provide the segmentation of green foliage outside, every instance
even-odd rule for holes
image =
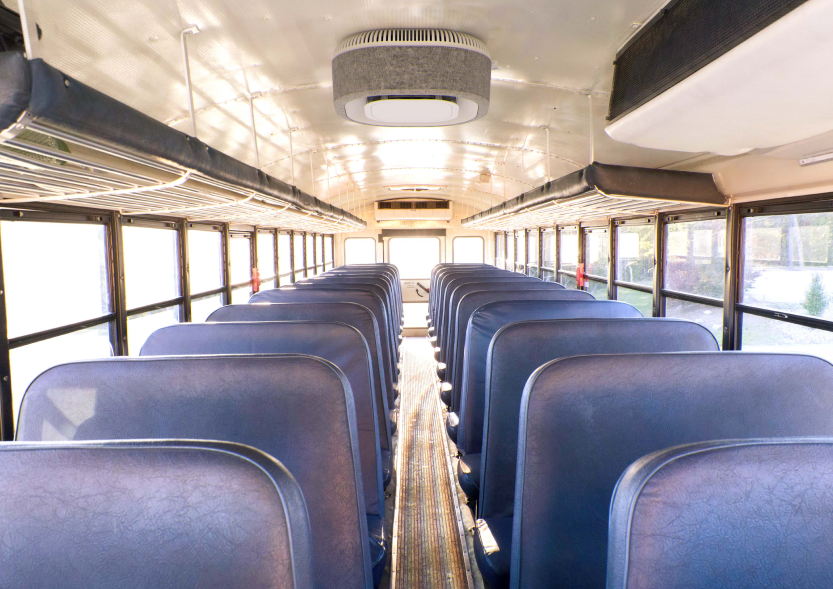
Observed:
[[[805,294],[804,300],[801,305],[810,316],[820,317],[830,304],[831,297],[825,290],[822,274],[816,273],[812,277],[811,282]]]

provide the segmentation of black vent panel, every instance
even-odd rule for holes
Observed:
[[[673,1],[621,51],[615,63],[614,82],[610,102],[609,119],[613,120],[641,106],[694,73],[792,11],[808,0],[679,0]]]
[[[434,201],[381,201],[377,203],[379,210],[392,210],[401,209],[414,210],[437,209],[449,210],[450,206],[449,201],[442,200],[438,200]]]

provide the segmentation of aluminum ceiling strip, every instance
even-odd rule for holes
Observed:
[[[191,220],[207,220],[257,224],[268,227],[335,232],[363,230],[365,222],[346,211],[336,208],[128,107],[72,79],[40,60],[27,61],[20,53],[0,53],[0,128],[5,129],[0,135],[0,203],[15,205],[25,202],[55,201],[119,210],[132,215],[151,214],[180,214]]]
[[[558,223],[574,222],[584,218],[605,217],[640,214],[650,214],[682,205],[727,206],[727,199],[718,189],[711,174],[619,166],[594,163],[588,167],[548,183],[462,221],[463,227],[494,230],[520,229]]]

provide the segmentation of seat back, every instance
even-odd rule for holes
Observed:
[[[526,293],[535,292],[529,299],[552,300],[595,300],[592,294],[585,291],[564,288],[562,284],[534,279],[520,284],[513,283],[505,284],[471,283],[456,289],[461,292],[459,303],[455,305],[449,324],[448,337],[449,359],[446,364],[451,368],[446,372],[451,374],[449,381],[456,388],[452,390],[452,410],[459,411],[463,373],[464,349],[466,328],[471,315],[480,305],[482,300],[492,301],[513,299],[522,300],[527,297]],[[481,293],[500,293],[491,298],[474,296]],[[542,291],[560,293],[551,295],[537,295]],[[510,296],[511,293],[518,293],[518,297]]]
[[[543,365],[528,382],[522,406],[512,553],[512,587],[556,587],[599,588],[605,584],[610,500],[618,478],[629,465],[647,454],[666,448],[709,440],[774,437],[833,435],[833,365],[811,356],[730,352],[709,353],[631,354],[569,358]]]
[[[492,300],[476,309],[468,322],[465,346],[466,353],[462,363],[458,417],[457,446],[464,454],[481,452],[482,447],[486,389],[486,368],[489,348],[492,338],[501,328],[512,323],[529,320],[639,318],[642,314],[629,304],[617,301],[596,301],[583,291],[565,289],[553,291],[529,291],[514,293],[471,293],[474,304]],[[587,295],[586,300],[567,300],[578,293]],[[506,296],[502,301],[498,294]]]
[[[365,504],[368,513],[379,514],[384,513],[383,482],[380,448],[389,449],[389,439],[381,439],[380,432],[386,431],[387,415],[377,407],[371,377],[372,371],[367,343],[356,329],[341,323],[310,321],[271,322],[181,323],[161,328],[150,335],[141,350],[140,356],[177,356],[223,354],[304,354],[321,358],[334,364],[346,377],[350,385],[354,402],[363,477]]]
[[[398,378],[392,349],[391,332],[389,328],[387,315],[384,308],[384,304],[378,295],[360,289],[342,288],[295,289],[291,287],[284,287],[258,292],[250,299],[249,303],[314,303],[351,302],[364,306],[372,312],[378,324],[385,364],[385,373],[391,375],[392,382],[396,382]]]
[[[437,275],[436,294],[436,300],[433,312],[436,316],[432,319],[438,320],[440,311],[446,299],[446,290],[449,282],[459,277],[480,275],[485,276],[510,276],[514,274],[495,268],[481,267],[483,268],[453,268],[442,271]]]
[[[351,326],[358,330],[368,343],[373,369],[373,376],[377,407],[381,407],[386,411],[393,407],[392,381],[387,380],[391,377],[385,373],[382,349],[378,324],[370,310],[356,303],[260,303],[254,304],[222,306],[208,317],[207,322],[279,321],[308,320],[343,323]]]
[[[833,546],[833,495],[822,490],[833,488],[833,438],[720,441],[686,445],[653,453],[632,464],[621,477],[611,505],[607,589],[657,589],[669,587],[774,586],[807,589],[828,586],[833,576],[833,566],[829,559]]]
[[[49,369],[34,380],[22,400],[17,437],[21,441],[121,440],[178,438],[196,440],[215,439],[255,447],[280,461],[292,474],[302,489],[309,513],[314,557],[314,576],[316,587],[370,588],[372,582],[354,405],[349,382],[335,365],[319,358],[297,355],[264,355],[256,356],[214,356],[118,358],[64,364]]]
[[[487,357],[486,391],[479,509],[482,517],[507,516],[513,513],[520,405],[525,384],[538,367],[555,359],[588,354],[610,354],[632,352],[717,351],[718,346],[714,336],[704,327],[696,323],[672,319],[559,319],[517,322],[504,326],[493,337]]]
[[[8,444],[0,447],[0,475],[4,483],[0,515],[7,524],[0,553],[0,587],[56,587],[76,589],[95,587],[202,587],[206,588],[249,587],[311,589],[313,585],[309,521],[302,491],[287,469],[273,458],[252,448],[229,443],[168,440],[54,445]]]
[[[400,306],[397,301],[391,286],[384,277],[363,275],[358,276],[345,274],[307,278],[295,283],[292,287],[325,287],[349,285],[361,288],[368,287],[373,287],[373,291],[380,295],[384,302],[393,326],[397,329],[401,322]]]
[[[476,271],[458,271],[449,273],[443,276],[440,283],[440,298],[436,313],[437,325],[446,330],[446,323],[449,317],[449,310],[450,300],[454,289],[462,284],[474,282],[489,282],[510,281],[518,283],[523,282],[531,282],[535,280],[524,275],[493,269]]]

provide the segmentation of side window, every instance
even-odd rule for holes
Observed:
[[[432,269],[440,262],[440,239],[435,237],[394,237],[389,240],[389,259],[391,263],[397,266],[402,279],[426,279],[430,277]]]
[[[620,225],[616,227],[617,234],[616,261],[615,269],[616,273],[616,298],[621,301],[629,303],[638,309],[644,316],[649,317],[653,315],[653,287],[655,262],[654,257],[656,237],[656,229],[654,223],[638,225]]]
[[[233,286],[232,293],[232,304],[243,304],[247,303],[252,294],[252,261],[251,238],[242,236],[233,236],[230,240],[231,282]]]
[[[562,283],[568,288],[577,288],[577,282],[575,277],[578,263],[578,229],[575,227],[568,227],[559,230],[559,241],[558,282]]]
[[[541,248],[542,252],[541,267],[541,279],[547,281],[555,281],[555,231],[548,230],[541,233]]]
[[[222,234],[218,231],[210,231],[194,229],[188,229],[189,249],[189,271],[191,283],[191,322],[202,322],[215,310],[223,305],[223,292],[217,292],[208,295],[202,294],[223,288],[223,257]]]
[[[275,234],[271,232],[258,232],[257,237],[257,252],[258,256],[257,265],[260,276],[261,284],[261,289],[271,289],[276,287],[275,280],[276,275],[275,264]]]
[[[294,282],[304,278],[305,274],[304,243],[304,235],[301,233],[293,233],[293,245],[294,275]]]
[[[292,281],[291,235],[282,233],[278,235],[279,277],[281,286],[289,285]]]

